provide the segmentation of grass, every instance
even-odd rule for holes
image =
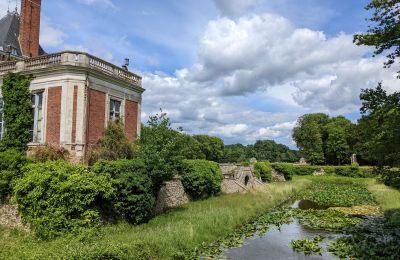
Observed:
[[[305,179],[297,179],[293,182],[281,183],[274,183],[265,187],[260,190],[246,194],[236,194],[224,195],[201,201],[192,202],[153,219],[149,223],[137,226],[131,226],[127,224],[121,224],[104,227],[99,230],[89,230],[76,236],[69,235],[50,241],[40,241],[30,235],[7,229],[0,229],[0,259],[131,259],[161,259],[170,258],[178,253],[186,253],[203,244],[207,244],[229,234],[236,228],[250,219],[265,212],[287,200],[297,192],[304,189],[310,185],[312,181]]]
[[[367,179],[366,182],[368,186],[367,186],[371,193],[374,195],[377,202],[384,211],[392,209],[400,209],[400,190],[395,189],[378,182],[374,179]]]

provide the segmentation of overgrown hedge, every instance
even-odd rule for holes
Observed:
[[[349,177],[357,177],[361,178],[373,176],[373,167],[359,167],[358,165],[348,166],[317,166],[303,165],[299,165],[288,163],[275,163],[271,164],[274,169],[279,172],[285,175],[285,178],[289,177],[291,180],[291,176],[298,175],[313,175],[314,172],[323,169],[326,175],[335,175]]]
[[[4,201],[8,197],[12,194],[12,186],[13,182],[16,178],[20,177],[22,173],[21,174],[22,169],[29,161],[26,156],[22,152],[15,150],[8,150],[4,152],[0,152],[0,202]]]
[[[258,162],[254,164],[254,169],[256,176],[261,178],[263,182],[271,182],[272,180],[272,168],[269,162]]]
[[[203,160],[183,160],[182,182],[186,191],[194,198],[205,198],[214,195],[218,194],[221,190],[221,185],[223,177],[222,172],[218,164],[214,162]]]
[[[152,183],[151,179],[147,174],[145,165],[143,161],[136,159],[137,160],[99,161],[92,167],[92,171],[97,175],[110,176],[112,180],[112,186],[114,187],[115,191],[110,198],[101,203],[104,210],[107,215],[113,218],[118,215],[118,219],[124,219],[131,223],[136,224],[143,222],[149,219],[155,206],[155,197],[152,191]]]
[[[400,168],[385,168],[378,171],[381,175],[381,179],[384,183],[385,185],[394,187],[395,188],[400,189]]]
[[[63,161],[51,161],[46,163],[29,164],[25,169],[24,176],[15,181],[14,191],[17,202],[24,221],[30,223],[33,230],[39,237],[48,238],[56,236],[64,232],[77,230],[82,227],[92,227],[99,224],[101,214],[96,202],[111,198],[114,191],[110,178],[92,173],[86,166],[75,166]]]

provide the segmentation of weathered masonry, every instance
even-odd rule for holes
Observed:
[[[119,67],[87,53],[71,51],[50,54],[46,54],[39,43],[41,0],[21,0],[21,15],[16,11],[7,13],[5,17],[0,19],[0,87],[3,83],[3,77],[9,72],[35,76],[30,87],[32,95],[32,113],[34,120],[31,130],[32,138],[29,147],[33,149],[40,146],[49,145],[57,149],[62,147],[70,151],[71,159],[78,162],[84,159],[90,146],[97,143],[110,121],[118,120],[123,123],[125,132],[128,138],[133,141],[140,135],[140,125],[141,103],[143,90],[141,77],[129,71],[127,65]],[[3,101],[0,89],[0,139],[7,128],[3,120]]]

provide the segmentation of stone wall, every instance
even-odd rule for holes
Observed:
[[[23,224],[20,216],[18,213],[18,208],[16,205],[0,204],[0,224],[1,226],[5,226],[10,228],[14,228],[26,231],[29,231],[29,227]]]
[[[188,203],[190,199],[188,195],[185,191],[183,185],[181,181],[181,177],[175,176],[173,180],[169,181],[163,183],[161,189],[159,190],[156,205],[155,214],[159,214],[165,211],[170,208],[176,207],[180,205]]]
[[[255,176],[254,170],[254,166],[243,166],[232,164],[220,164],[221,169],[223,173],[224,178],[222,184],[221,191],[224,193],[241,193],[250,191],[265,184]]]

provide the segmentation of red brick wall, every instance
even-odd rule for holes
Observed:
[[[96,90],[90,89],[89,92],[89,112],[88,133],[88,140],[89,144],[95,144],[102,136],[104,132],[105,126],[105,118],[106,98],[106,94],[102,92]]]
[[[133,141],[136,140],[137,136],[138,112],[138,103],[133,101],[127,100],[126,99],[125,106],[125,132],[129,140]]]
[[[73,103],[73,107],[72,124],[72,134],[71,138],[73,145],[76,141],[76,130],[77,112],[77,98],[78,86],[74,86]]]
[[[58,147],[60,143],[60,131],[61,109],[61,99],[62,87],[53,87],[48,89],[47,113],[46,142],[52,146]]]
[[[39,46],[40,24],[40,16],[41,0],[21,0],[20,36],[20,44],[23,55],[35,57],[39,55]]]

